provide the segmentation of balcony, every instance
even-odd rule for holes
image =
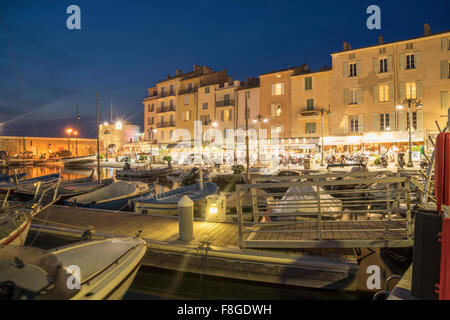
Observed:
[[[157,109],[157,113],[161,113],[170,112],[176,111],[176,110],[175,106],[168,106],[170,107],[158,108]]]
[[[222,107],[231,106],[235,106],[235,100],[225,100],[221,101],[217,101],[216,103],[216,107]]]
[[[170,91],[168,92],[163,92],[160,94],[161,98],[171,96],[175,96],[175,91]]]
[[[195,88],[191,88],[179,90],[178,94],[181,95],[186,94],[193,93],[198,91],[198,89],[196,86]]]
[[[168,121],[164,122],[161,122],[157,123],[156,127],[158,128],[162,128],[175,127],[175,121]]]
[[[312,108],[304,108],[298,112],[301,116],[306,117],[314,117],[319,115],[321,111],[315,108],[311,109]]]

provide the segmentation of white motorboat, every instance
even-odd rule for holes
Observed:
[[[114,300],[121,299],[127,291],[132,283],[146,254],[147,247],[146,241],[138,238],[121,238],[104,240],[92,242],[83,242],[49,251],[45,251],[37,248],[22,246],[12,246],[0,247],[0,296],[7,299],[84,300]]]
[[[64,166],[67,167],[74,167],[83,166],[87,165],[92,164],[97,160],[97,155],[90,155],[86,156],[74,157],[62,158],[61,160]]]

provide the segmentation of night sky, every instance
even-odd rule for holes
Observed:
[[[450,30],[450,0],[426,1],[284,1],[280,0],[264,1],[213,1],[93,1],[60,0],[43,1],[0,0],[0,135],[35,136],[63,136],[64,127],[75,125],[75,105],[80,104],[80,137],[95,137],[95,93],[99,92],[101,120],[109,120],[109,106],[112,98],[115,116],[143,125],[143,98],[146,94],[146,89],[177,69],[191,71],[194,64],[210,66],[214,69],[227,69],[230,76],[239,80],[274,70],[307,63],[313,71],[331,63],[330,53],[340,51],[345,40],[351,43],[354,48],[376,44],[378,35],[382,34],[386,42],[422,36],[424,23],[428,22],[434,32]],[[77,4],[81,9],[81,30],[68,30],[66,26],[67,6]],[[368,30],[366,8],[373,3],[381,7],[381,30]]]

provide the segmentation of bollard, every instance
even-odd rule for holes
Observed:
[[[184,241],[190,241],[194,238],[193,233],[193,226],[194,222],[193,211],[193,207],[194,203],[189,197],[185,195],[178,203],[178,210],[179,232],[179,240]]]

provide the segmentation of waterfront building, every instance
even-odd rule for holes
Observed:
[[[331,80],[331,90],[330,137],[326,139],[326,145],[332,146],[337,151],[351,151],[365,149],[381,151],[397,147],[406,150],[408,143],[408,132],[409,120],[408,105],[403,102],[410,98],[420,100],[422,107],[414,103],[411,107],[413,135],[413,143],[420,145],[427,144],[429,135],[439,133],[434,121],[438,121],[441,128],[445,127],[447,112],[449,105],[448,93],[450,89],[449,69],[450,53],[449,41],[450,33],[432,34],[430,28],[426,23],[424,36],[413,39],[385,43],[383,37],[379,37],[378,44],[364,48],[352,49],[351,45],[345,42],[342,51],[331,54],[333,68]]]
[[[101,124],[100,123],[99,134],[100,152],[106,156],[106,150],[108,150],[108,157],[114,157],[124,149],[125,145],[131,143],[140,141],[140,127],[131,123],[132,122],[118,120],[114,123],[105,122]]]

